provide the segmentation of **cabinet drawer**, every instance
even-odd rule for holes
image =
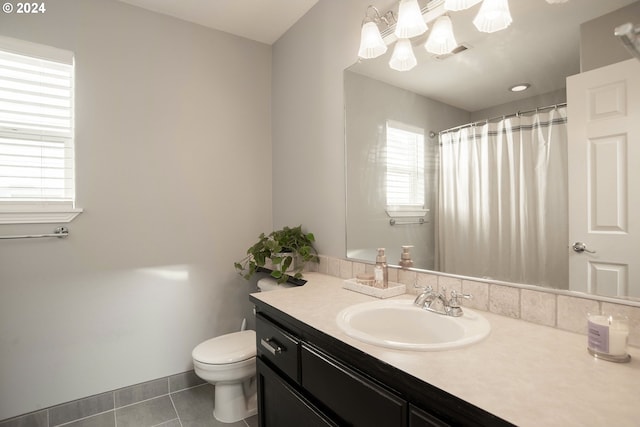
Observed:
[[[300,344],[299,340],[277,326],[261,315],[259,313],[256,318],[257,352],[258,356],[269,361],[276,368],[298,384],[299,382],[299,350]]]
[[[430,414],[418,408],[414,407],[410,405],[409,421],[409,427],[450,427],[450,425],[442,421]]]
[[[301,350],[301,371],[302,387],[327,407],[348,425],[356,426],[397,427],[406,425],[407,402],[339,363],[320,351],[303,344]]]

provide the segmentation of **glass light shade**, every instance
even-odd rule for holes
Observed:
[[[398,18],[394,34],[400,39],[414,37],[422,34],[426,32],[428,28],[422,15],[420,7],[417,0],[400,0],[398,14]]]
[[[550,4],[556,4],[565,3],[569,1],[567,0],[545,0]]]
[[[399,71],[408,71],[417,65],[417,60],[412,50],[411,42],[407,39],[399,39],[396,43],[392,56],[389,62],[389,66],[393,69]]]
[[[448,16],[443,15],[436,20],[432,28],[428,38],[425,44],[425,49],[429,52],[440,55],[449,53],[458,45],[454,35],[451,20]]]
[[[473,22],[477,29],[482,32],[493,33],[507,28],[512,22],[512,18],[509,9],[508,0],[484,0],[477,15],[474,19]]]
[[[482,0],[445,0],[444,5],[445,10],[454,11],[464,10],[469,8],[475,5]]]
[[[381,36],[379,29],[376,23],[372,21],[369,21],[362,25],[360,46],[358,54],[359,58],[368,59],[375,58],[385,53],[387,49],[387,47]]]

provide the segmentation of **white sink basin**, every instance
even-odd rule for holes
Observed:
[[[482,315],[463,307],[464,315],[460,317],[454,317],[430,312],[413,305],[413,300],[380,300],[350,306],[339,313],[336,319],[338,326],[348,335],[363,342],[387,348],[406,350],[429,351],[447,350],[467,346],[477,342],[488,336],[491,328],[489,323]]]

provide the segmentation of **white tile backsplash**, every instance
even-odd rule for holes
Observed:
[[[514,318],[520,318],[520,291],[519,289],[502,285],[491,284],[489,288],[489,312]]]
[[[425,287],[431,285],[435,291],[440,291],[444,288],[473,295],[472,299],[462,301],[463,306],[492,313],[582,334],[586,334],[586,319],[587,313],[601,312],[621,314],[629,317],[630,327],[629,345],[640,346],[640,307],[601,301],[594,299],[560,294],[556,291],[550,291],[527,289],[522,286],[471,281],[443,275],[389,267],[389,281],[403,283],[408,287],[406,293],[416,295]],[[336,277],[351,278],[362,272],[373,274],[374,263],[357,262],[324,256],[321,257],[316,271]],[[414,289],[414,284],[420,287]]]
[[[408,270],[401,269],[397,270],[397,274],[398,278],[397,282],[406,285],[407,289],[413,288],[416,283],[417,279],[417,272]]]
[[[587,314],[592,313],[599,313],[600,309],[600,302],[588,299],[562,295],[557,295],[557,328],[582,334],[587,334]]]
[[[341,260],[339,259],[333,258],[329,258],[328,267],[328,274],[335,277],[341,277],[341,270],[340,268],[341,264]]]
[[[556,295],[549,293],[524,289],[520,290],[520,307],[521,319],[527,321],[547,326],[556,327]]]
[[[339,277],[343,278],[344,279],[349,279],[355,277],[354,273],[353,272],[353,263],[352,261],[344,260],[340,260],[340,273]]]
[[[467,300],[463,300],[463,306],[484,311],[488,311],[489,307],[489,285],[485,283],[465,280],[462,280],[462,293],[471,295],[471,298]]]

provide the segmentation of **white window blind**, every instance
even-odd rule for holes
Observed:
[[[73,84],[74,73],[72,53],[23,42],[12,43],[3,38],[0,42],[0,209],[15,211],[15,206],[64,206],[73,207],[75,196],[74,171]]]
[[[398,208],[409,207],[423,209],[425,202],[425,165],[424,130],[393,121],[388,121],[386,129],[386,195],[388,208]]]

